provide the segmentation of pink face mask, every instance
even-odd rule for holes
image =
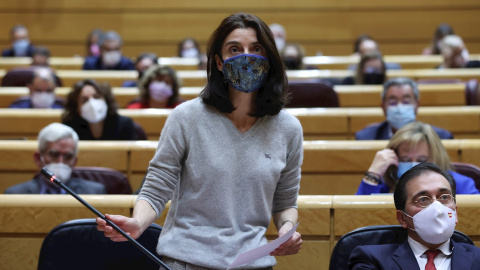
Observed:
[[[151,98],[156,101],[164,101],[169,98],[173,95],[173,91],[171,86],[162,81],[155,81],[149,84],[149,93]]]
[[[96,44],[92,44],[90,47],[90,51],[91,55],[95,56],[99,56],[100,54],[100,49],[98,45]]]

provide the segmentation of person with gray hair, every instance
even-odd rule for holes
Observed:
[[[12,44],[12,48],[4,49],[2,52],[2,57],[31,57],[33,53],[34,47],[31,43],[29,37],[28,29],[24,25],[18,24],[11,28],[10,32],[10,36]]]
[[[81,194],[106,194],[106,187],[102,184],[90,181],[79,178],[71,177],[73,168],[77,162],[78,146],[78,136],[73,129],[65,125],[58,123],[53,123],[40,130],[38,137],[38,149],[34,154],[34,161],[39,170],[44,167],[48,168],[51,171],[64,183],[75,192]],[[10,187],[4,192],[7,194],[67,194],[64,190],[59,188],[44,177],[41,174],[37,173],[32,180]]]
[[[83,66],[83,70],[134,70],[135,68],[134,63],[128,58],[122,55],[121,49],[123,42],[120,36],[117,32],[113,31],[105,31],[99,38],[98,45],[100,48],[100,56],[91,56],[86,58]]]
[[[383,90],[381,94],[381,107],[387,120],[380,123],[374,123],[355,133],[356,140],[389,140],[398,129],[411,122],[415,122],[418,108],[420,104],[420,97],[417,83],[408,78],[393,78],[384,83]],[[441,139],[453,139],[453,135],[447,130],[432,126],[432,127]]]
[[[47,109],[45,108],[61,109],[64,107],[64,103],[63,99],[57,98],[54,93],[56,86],[56,80],[55,76],[50,68],[46,67],[38,67],[33,71],[33,76],[31,82],[27,86],[29,89],[29,96],[23,96],[19,98],[10,104],[9,108],[25,109],[32,108],[38,108]]]

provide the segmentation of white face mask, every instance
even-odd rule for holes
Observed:
[[[416,214],[412,217],[404,212],[405,215],[413,219],[415,229],[408,228],[417,233],[421,239],[428,243],[435,244],[439,244],[448,240],[453,234],[456,224],[456,211],[453,210],[437,201],[434,202],[424,209]]]
[[[117,65],[120,61],[121,59],[121,52],[119,51],[107,51],[109,52],[104,52],[102,55],[102,61],[105,66],[109,67],[113,67]]]
[[[187,58],[198,57],[199,54],[197,49],[195,48],[188,48],[190,49],[186,49],[182,50],[181,55],[183,57]]]
[[[157,81],[155,81],[149,84],[149,93],[151,98],[156,101],[164,101],[169,98],[173,95],[173,91],[171,86],[162,81],[163,82]]]
[[[282,38],[277,37],[273,39],[275,39],[275,45],[276,43],[277,50],[280,50],[285,46],[286,42],[286,41]]]
[[[72,169],[69,165],[62,163],[49,163],[51,164],[46,164],[45,167],[49,170],[54,173],[56,177],[64,183],[66,183],[70,180],[72,171]]]
[[[55,97],[54,93],[44,92],[33,92],[32,96],[31,97],[31,101],[34,108],[50,108],[53,104],[55,101]]]
[[[102,98],[98,99],[92,98],[90,98],[87,102],[82,105],[81,110],[81,117],[90,123],[97,123],[105,119],[106,117],[108,108],[106,103],[104,99]]]

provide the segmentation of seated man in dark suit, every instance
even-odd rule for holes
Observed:
[[[107,31],[102,34],[99,39],[98,43],[100,47],[101,52],[100,56],[91,56],[86,58],[83,66],[83,70],[134,70],[135,67],[132,61],[128,58],[123,56],[121,53],[122,40],[118,33],[114,31]]]
[[[81,194],[106,194],[106,189],[104,185],[99,183],[94,182],[78,178],[71,178],[72,169],[75,165],[77,161],[78,146],[78,136],[73,129],[65,125],[58,123],[52,123],[40,131],[38,138],[39,148],[34,155],[34,161],[39,169],[46,167],[51,171],[64,183],[75,192]],[[64,190],[59,188],[48,180],[42,174],[37,174],[32,180],[12,186],[5,191],[6,194],[67,194]]]
[[[64,103],[63,99],[57,98],[54,92],[56,86],[55,77],[50,68],[38,67],[33,73],[32,81],[26,86],[29,88],[29,96],[24,96],[19,98],[10,104],[9,108],[25,109],[32,108],[51,108],[60,109],[64,107]]]
[[[11,29],[10,33],[12,44],[12,48],[4,49],[2,52],[2,57],[31,57],[33,52],[34,47],[32,45],[29,40],[28,31],[26,27],[22,25],[16,25]]]
[[[398,129],[409,123],[416,121],[417,110],[420,103],[418,86],[413,80],[406,78],[394,78],[389,80],[385,83],[381,98],[382,98],[381,105],[387,120],[380,123],[371,124],[356,133],[356,140],[389,140]],[[447,130],[432,126],[432,127],[441,139],[453,139],[453,135]]]
[[[395,189],[394,198],[397,220],[408,232],[408,240],[402,244],[369,245],[356,247],[352,252],[349,259],[349,269],[419,269],[477,269],[480,265],[480,247],[463,243],[457,243],[451,239],[457,222],[457,208],[455,198],[455,182],[449,173],[440,169],[432,163],[421,163],[408,171],[400,178]]]

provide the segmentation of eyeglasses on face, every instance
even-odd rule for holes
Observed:
[[[414,201],[414,204],[418,207],[425,208],[427,207],[435,201],[434,199],[433,199],[429,196],[421,196]],[[436,199],[436,201],[437,201],[444,205],[448,205],[451,204],[454,200],[453,196],[450,194],[440,194]]]

